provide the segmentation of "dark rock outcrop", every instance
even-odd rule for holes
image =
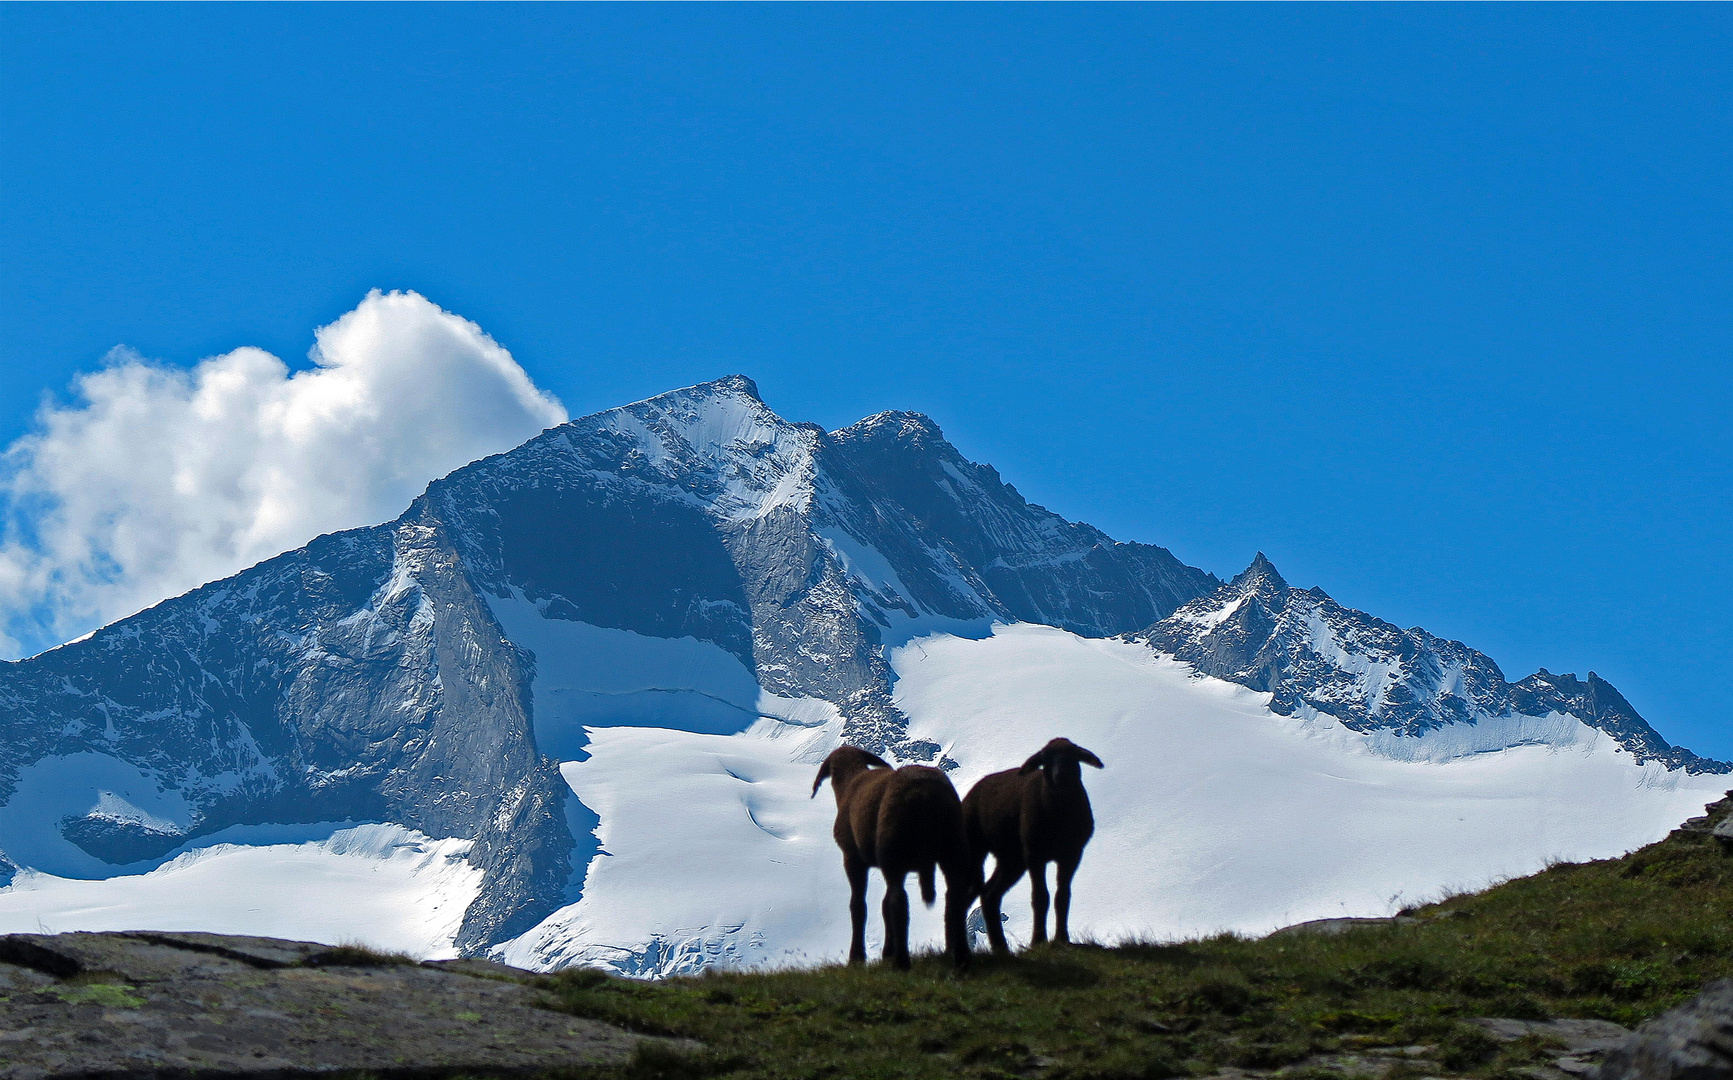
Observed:
[[[1671,835],[1676,836],[1682,833],[1708,834],[1721,844],[1724,851],[1733,851],[1733,791],[1729,791],[1723,798],[1705,805],[1703,814],[1687,819]]]
[[[16,935],[0,938],[0,1080],[51,1080],[58,1077],[276,1077],[371,1072],[381,1075],[539,1074],[589,1065],[622,1065],[645,1038],[603,1024],[538,1008],[539,992],[525,983],[530,975],[497,965],[421,964],[309,943],[202,934],[118,934]]]
[[[1629,1039],[1610,1050],[1597,1068],[1588,1074],[1591,1080],[1725,1080],[1733,1075],[1733,979],[1724,979],[1710,984],[1696,997],[1643,1023]]]

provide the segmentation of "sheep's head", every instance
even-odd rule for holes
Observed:
[[[1019,773],[1027,774],[1037,769],[1042,770],[1048,784],[1058,784],[1063,779],[1081,780],[1080,763],[1086,763],[1098,769],[1103,768],[1103,764],[1095,754],[1061,736],[1052,740],[1040,751],[1028,759],[1020,768]]]
[[[811,797],[815,797],[820,786],[826,778],[833,778],[833,789],[845,786],[855,775],[875,767],[892,768],[889,763],[876,755],[859,748],[845,745],[833,750],[821,765],[813,784]]]

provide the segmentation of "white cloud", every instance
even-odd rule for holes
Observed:
[[[13,655],[46,647],[305,543],[318,534],[388,520],[402,511],[427,482],[477,458],[500,452],[567,418],[561,403],[537,388],[508,352],[473,324],[412,293],[374,291],[357,308],[316,332],[312,369],[292,373],[280,359],[257,348],[242,348],[183,369],[153,364],[127,350],[116,350],[106,368],[75,380],[76,404],[42,408],[33,431],[8,448],[0,488],[7,509],[0,544],[0,643]]]

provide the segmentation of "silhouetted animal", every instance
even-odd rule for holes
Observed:
[[[865,962],[866,883],[869,867],[879,867],[887,886],[883,907],[885,930],[884,959],[902,970],[910,966],[908,947],[909,903],[903,880],[911,872],[918,874],[923,902],[930,907],[936,898],[935,866],[942,870],[946,879],[945,933],[947,950],[958,969],[968,965],[970,953],[964,921],[978,883],[979,860],[972,858],[963,832],[961,803],[949,779],[938,769],[913,765],[895,769],[878,756],[850,745],[834,750],[822,764],[813,785],[813,796],[827,776],[831,779],[838,810],[833,833],[841,852],[851,891],[850,910],[852,925],[850,963]]]
[[[983,914],[993,951],[1002,954],[1009,953],[1002,928],[1001,903],[1004,894],[1026,870],[1031,874],[1034,944],[1045,942],[1049,896],[1044,871],[1049,860],[1057,863],[1056,941],[1069,942],[1068,923],[1072,879],[1094,828],[1094,818],[1081,778],[1080,761],[1102,769],[1102,762],[1091,752],[1063,738],[1055,738],[1018,768],[991,774],[979,780],[962,803],[965,826],[974,863],[979,868],[989,853],[995,857],[994,872],[981,888]]]

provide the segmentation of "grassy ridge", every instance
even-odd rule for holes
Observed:
[[[643,1031],[696,1038],[711,1048],[700,1056],[648,1051],[632,1070],[638,1076],[839,1077],[1040,1077],[1118,1080],[1212,1074],[1229,1067],[1293,1070],[1300,1080],[1340,1074],[1319,1056],[1418,1045],[1434,1066],[1396,1066],[1393,1078],[1440,1072],[1496,1078],[1552,1056],[1535,1040],[1500,1045],[1460,1020],[1467,1017],[1593,1017],[1631,1025],[1690,996],[1708,980],[1733,974],[1733,864],[1705,834],[1681,832],[1621,859],[1554,866],[1545,872],[1421,909],[1417,925],[1368,927],[1335,936],[1289,935],[1253,941],[1227,936],[1178,944],[1036,949],[1005,961],[979,956],[974,971],[957,978],[939,957],[924,958],[907,975],[870,967],[694,977],[646,984],[570,970],[542,981],[555,1007]]]

